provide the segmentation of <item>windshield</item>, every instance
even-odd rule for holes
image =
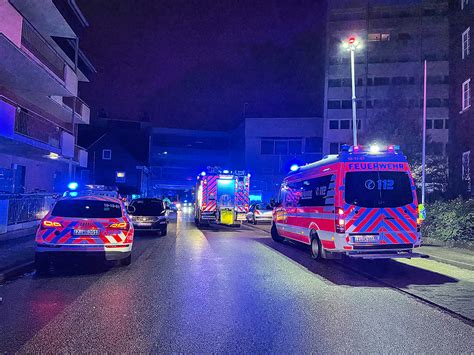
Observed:
[[[406,172],[396,172],[374,171],[372,172],[350,172],[346,174],[345,193],[345,199],[348,204],[364,207],[376,207],[380,208],[389,207],[398,207],[413,203],[413,198],[409,176]]]
[[[163,212],[164,208],[163,200],[153,199],[148,199],[146,200],[136,200],[131,202],[130,206],[134,207],[136,210],[130,213],[133,215],[154,216],[159,215]]]
[[[122,216],[121,204],[107,201],[85,200],[63,200],[57,202],[51,213],[52,216],[65,217],[88,218],[118,218]]]

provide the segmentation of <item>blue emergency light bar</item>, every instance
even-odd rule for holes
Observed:
[[[399,153],[401,148],[397,145],[389,145],[383,149],[374,143],[373,145],[366,146],[360,145],[351,146],[347,145],[342,145],[341,150],[341,152],[358,153],[367,153],[371,154],[384,153]]]

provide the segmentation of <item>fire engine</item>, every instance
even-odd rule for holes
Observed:
[[[344,145],[339,155],[330,155],[317,162],[293,169],[284,180],[281,187],[278,204],[274,211],[271,233],[274,240],[279,242],[288,239],[310,245],[313,259],[340,257],[344,255],[355,258],[409,258],[426,256],[413,252],[421,243],[418,215],[416,189],[406,158],[397,146],[391,145],[382,150],[375,146],[365,147]]]
[[[197,178],[195,204],[195,225],[215,223],[229,225],[240,225],[244,221],[249,210],[249,188],[250,174],[244,171],[234,171],[224,170],[214,167],[208,167],[207,171],[203,171]]]

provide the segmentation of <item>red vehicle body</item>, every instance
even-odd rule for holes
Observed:
[[[231,225],[239,225],[246,219],[246,215],[249,211],[249,195],[250,175],[243,171],[235,171],[221,170],[217,168],[208,168],[207,172],[203,172],[197,177],[195,207],[195,220],[196,224],[217,223]]]
[[[129,265],[131,261],[131,255],[134,233],[133,225],[122,201],[116,198],[103,196],[80,196],[76,197],[67,197],[59,199],[48,214],[42,220],[36,234],[36,259],[38,270],[47,268],[50,258],[57,255],[78,254],[86,253],[90,255],[104,256],[106,260],[121,260],[122,265]]]
[[[351,257],[370,258],[415,257],[422,255],[413,252],[413,249],[420,246],[421,242],[419,230],[416,188],[405,157],[395,146],[389,146],[384,152],[375,149],[367,150],[360,146],[350,147],[345,145],[340,154],[326,157],[322,160],[302,167],[291,173],[284,179],[280,192],[280,203],[273,213],[272,238],[278,241],[287,238],[310,245],[314,259],[336,257],[344,254]]]

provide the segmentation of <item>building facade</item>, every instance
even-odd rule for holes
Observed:
[[[474,113],[472,105],[472,90],[474,83],[474,56],[471,39],[471,31],[474,31],[474,1],[460,0],[451,0],[450,5],[450,93],[451,98],[450,113],[450,133],[449,150],[450,190],[454,196],[460,195],[473,196],[472,183],[474,176],[474,169],[472,152],[474,151]]]
[[[149,194],[153,196],[167,196],[174,197],[178,196],[182,199],[192,200],[192,194],[196,181],[196,175],[210,166],[217,166],[234,170],[242,167],[231,162],[231,145],[229,132],[163,128],[153,127],[150,134],[150,150],[149,163],[150,171]]]
[[[74,176],[76,166],[87,166],[87,151],[77,145],[77,125],[88,125],[90,117],[89,107],[78,97],[78,82],[87,82],[90,75],[96,71],[87,58],[78,48],[78,35],[87,26],[87,22],[74,1],[60,0],[47,0],[39,2],[24,0],[0,0],[0,191],[8,193],[19,193],[39,191],[49,192],[64,190],[68,180]]]
[[[323,150],[325,154],[338,152],[342,143],[352,144],[352,121],[350,53],[343,45],[353,35],[360,43],[355,52],[355,74],[357,105],[357,125],[361,144],[373,143],[364,141],[364,137],[375,125],[384,126],[388,122],[402,118],[421,128],[423,99],[423,63],[426,58],[428,63],[427,88],[427,131],[430,138],[429,152],[435,154],[445,154],[448,140],[449,114],[449,64],[448,60],[449,42],[448,0],[387,1],[375,0],[331,0],[328,5],[326,75],[325,86],[324,119],[324,139]],[[400,142],[381,142],[396,144]]]
[[[297,118],[246,118],[243,126],[238,129],[236,135],[244,138],[243,153],[245,169],[251,173],[251,199],[266,201],[277,197],[277,193],[283,179],[290,170],[292,165],[302,165],[322,159],[322,147],[323,119],[315,117],[299,117]]]

